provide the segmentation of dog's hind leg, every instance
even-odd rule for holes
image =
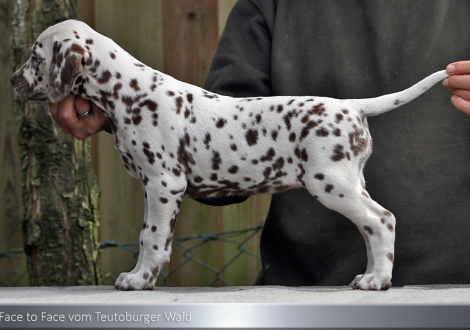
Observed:
[[[310,193],[320,201],[325,206],[342,214],[351,220],[358,228],[365,240],[367,251],[368,263],[365,273],[357,276],[350,285],[354,288],[366,290],[378,290],[390,288],[393,265],[395,232],[395,218],[393,214],[371,199],[364,187],[362,180],[357,176],[347,178],[339,176],[331,171],[327,173],[317,174],[306,173],[305,184]]]

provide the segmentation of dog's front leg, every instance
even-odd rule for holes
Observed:
[[[140,247],[139,258],[136,266],[132,272],[121,274],[115,284],[115,288],[121,290],[140,290],[144,289],[151,290],[162,267],[165,263],[169,263],[173,237],[174,228],[181,203],[186,186],[185,182],[170,182],[166,181],[166,189],[162,189],[160,184],[161,180],[153,180],[156,182],[148,182],[145,186],[146,203],[145,220],[140,235]]]
[[[137,272],[140,268],[141,263],[143,254],[141,249],[139,249],[138,259],[136,264],[134,268],[131,272],[125,272],[121,273],[115,283],[115,288],[118,290],[124,278],[129,274],[133,274]],[[145,197],[144,220],[143,225],[140,234],[139,238],[139,242],[142,242],[143,238],[143,234],[147,228],[148,224],[147,223],[148,207],[147,194],[145,191],[145,186],[143,183],[143,186]]]

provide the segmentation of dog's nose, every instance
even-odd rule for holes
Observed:
[[[16,76],[17,75],[13,74],[10,79],[10,82],[14,85],[16,80]]]

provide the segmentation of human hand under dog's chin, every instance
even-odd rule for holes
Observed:
[[[64,132],[64,133],[73,135],[77,139],[82,140],[94,134],[104,130],[110,129],[110,126],[102,111],[93,103],[81,97],[70,94],[58,103],[49,103],[49,109],[53,118]]]
[[[454,107],[466,114],[470,114],[470,61],[462,61],[460,62],[455,62],[448,65],[446,69],[447,73],[450,75],[448,78],[444,79],[442,85],[452,93],[451,101]]]

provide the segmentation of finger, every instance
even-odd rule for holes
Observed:
[[[91,102],[79,96],[77,96],[74,103],[75,107],[75,110],[78,115],[82,115],[90,110],[91,106]]]
[[[470,74],[470,61],[459,61],[461,62],[456,62],[449,64],[446,68],[446,72],[451,75],[457,75]]]
[[[466,114],[469,114],[470,116],[470,101],[468,101],[458,96],[454,95],[451,97],[451,101],[454,107]]]
[[[90,106],[91,104],[92,111],[90,115],[84,118],[79,118],[79,125],[71,133],[74,137],[80,140],[85,139],[90,136],[101,131],[109,128],[109,124],[101,109],[93,103],[86,101],[86,104],[88,104],[88,108],[86,106],[80,105],[81,109],[76,112],[84,110],[82,109],[89,109],[83,112],[90,111]]]
[[[450,92],[455,95],[460,97],[461,98],[465,100],[470,101],[470,90],[458,89],[451,89]]]
[[[450,76],[447,78],[443,80],[442,84],[445,88],[453,90],[456,89],[463,89],[470,90],[470,74],[468,75],[456,75]]]
[[[92,114],[93,120],[93,132],[90,134],[94,134],[101,131],[108,129],[110,129],[110,126],[108,120],[105,116],[103,111],[96,105],[96,104],[92,103],[91,104],[93,110]]]
[[[56,120],[57,116],[58,109],[59,105],[59,103],[53,103],[49,102],[49,110],[54,120]]]
[[[54,119],[62,129],[65,133],[69,134],[76,126],[78,122],[77,121],[76,115],[74,107],[75,96],[70,94],[65,98],[56,105],[58,106],[53,106],[52,113]]]
[[[71,94],[69,94],[62,100],[60,102],[54,103],[49,102],[49,109],[53,118],[56,120],[58,117],[59,108],[63,107],[64,106],[68,106],[72,105],[73,107],[73,101],[74,103],[75,96]]]

